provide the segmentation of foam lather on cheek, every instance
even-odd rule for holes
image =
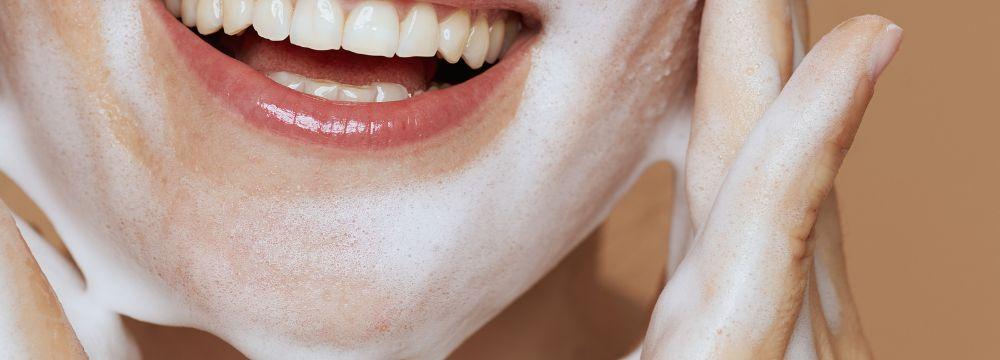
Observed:
[[[17,10],[17,17],[3,23],[3,31],[12,36],[3,40],[14,42],[24,39],[24,43],[10,45],[18,50],[4,58],[5,74],[11,75],[4,83],[4,90],[0,97],[0,170],[11,177],[45,212],[66,242],[78,264],[88,263],[83,272],[98,278],[121,273],[122,267],[103,267],[101,261],[92,261],[94,245],[105,239],[89,227],[82,204],[66,199],[74,197],[66,191],[78,185],[86,189],[98,189],[98,183],[94,183],[87,162],[78,159],[96,156],[93,150],[99,141],[88,127],[89,115],[107,110],[96,105],[102,102],[90,91],[95,89],[80,83],[78,75],[100,69],[89,62],[74,58],[73,39],[57,37],[54,30],[62,26],[75,27],[63,33],[84,34],[75,28],[76,24],[55,19],[59,13],[45,2],[24,1],[12,7]],[[88,354],[96,358],[127,358],[136,355],[136,350],[125,335],[118,316],[93,300],[76,278],[76,272],[54,250],[42,253],[35,246],[42,241],[26,230],[24,234],[60,300],[77,336]],[[116,293],[140,293],[143,289],[131,286],[126,282],[116,289]],[[55,168],[59,157],[75,157],[74,166]],[[72,179],[73,186],[65,186],[61,179]],[[115,254],[105,254],[113,259]]]
[[[136,50],[148,48],[145,43],[148,39],[140,10],[142,2],[138,1],[126,2],[102,1],[99,7],[102,20],[100,24],[100,33],[106,44],[102,48],[104,64],[115,71],[110,71],[108,81],[116,88],[115,95],[121,97],[123,102],[127,102],[132,111],[129,122],[142,128],[141,133],[162,134],[167,132],[166,122],[156,120],[167,105],[162,90],[162,84],[158,84],[151,76],[155,70],[155,63],[150,60],[149,52]],[[149,144],[155,147],[167,146],[167,144]],[[154,141],[158,138],[148,137],[145,139]]]
[[[639,168],[651,136],[626,103],[653,95],[641,80],[650,68],[628,69],[619,63],[623,42],[641,42],[634,26],[651,22],[648,2],[581,1],[567,7],[551,0],[540,5],[546,24],[533,51],[522,102],[507,128],[462,170],[442,175],[401,179],[391,186],[364,187],[365,174],[342,174],[361,183],[351,187],[304,194],[293,191],[255,194],[203,176],[176,155],[171,136],[187,136],[170,127],[168,103],[155,73],[167,59],[151,60],[147,32],[160,31],[157,24],[145,24],[141,9],[153,3],[106,0],[92,4],[101,28],[78,35],[92,45],[68,49],[48,45],[26,45],[37,64],[22,63],[25,94],[35,118],[57,127],[28,127],[41,145],[23,152],[38,152],[40,168],[12,168],[50,216],[86,276],[89,294],[102,306],[144,321],[193,327],[213,332],[253,358],[442,358],[537,281],[596,226]],[[289,155],[261,142],[259,162],[273,162],[276,173],[253,176],[280,176]],[[66,107],[45,106],[39,99],[68,98]],[[75,69],[65,62],[81,63],[74,74],[61,74],[59,69]],[[56,36],[41,26],[31,32]],[[57,128],[60,136],[44,133]]]

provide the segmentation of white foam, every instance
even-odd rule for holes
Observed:
[[[487,150],[461,171],[424,180],[406,180],[392,190],[358,187],[349,192],[272,197],[243,194],[190,174],[173,174],[187,191],[184,211],[205,215],[197,220],[208,229],[164,222],[169,213],[153,194],[157,180],[114,137],[76,119],[101,119],[89,103],[72,103],[63,108],[28,104],[42,120],[60,123],[61,136],[30,134],[39,143],[20,143],[19,153],[39,156],[4,167],[47,212],[84,272],[95,304],[152,323],[192,326],[215,333],[255,358],[442,358],[540,278],[604,218],[614,201],[652,158],[658,118],[671,114],[670,104],[640,112],[638,120],[620,98],[632,100],[649,95],[641,87],[676,76],[676,70],[650,68],[670,55],[671,47],[647,60],[638,71],[659,73],[645,80],[622,62],[619,43],[635,34],[635,26],[649,21],[648,2],[550,1],[539,4],[547,17],[545,32],[532,54],[533,65],[517,116]],[[141,118],[133,120],[159,155],[172,160],[158,87],[145,75],[148,64],[136,2],[100,1],[102,48],[116,95]],[[21,89],[27,99],[74,98],[75,75],[63,72],[67,60],[55,40],[31,48],[40,63],[25,69],[25,83],[50,85]],[[160,272],[180,268],[192,276],[186,284],[168,283]],[[242,257],[224,258],[222,246],[239,247]],[[314,340],[310,334],[344,337],[345,342]],[[129,229],[105,222],[116,217],[129,219]],[[246,257],[267,266],[247,268]],[[30,31],[51,36],[43,25]],[[99,209],[116,209],[116,214],[98,214]],[[222,237],[222,242],[205,241],[208,236]],[[638,86],[621,88],[623,79]],[[109,174],[98,182],[93,173]],[[692,8],[694,0],[677,5]]]

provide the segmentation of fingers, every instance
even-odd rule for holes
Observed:
[[[814,227],[814,267],[816,288],[815,301],[819,303],[822,316],[826,321],[826,325],[834,351],[840,358],[859,359],[870,359],[872,356],[868,342],[864,336],[848,282],[848,278],[843,250],[839,213],[836,196],[831,193],[821,207],[818,219]]]
[[[778,94],[791,73],[793,62],[793,33],[788,0],[715,0],[706,2],[703,16],[699,55],[698,84],[687,169],[689,184],[688,194],[695,229],[701,228],[731,163],[753,126]]]
[[[875,80],[894,54],[901,39],[902,30],[881,17],[867,16],[853,19],[841,25],[819,43],[751,134],[728,174],[705,229],[705,240],[744,243],[736,237],[713,236],[708,231],[727,233],[731,231],[762,230],[770,232],[781,230],[762,240],[774,242],[776,237],[797,239],[800,245],[810,235],[819,207],[832,187],[834,177],[859,125],[864,111],[872,95]]]
[[[822,201],[826,198],[872,94],[875,80],[894,55],[901,38],[901,30],[882,18],[870,16],[852,19],[831,32],[811,52],[751,133],[732,164],[710,213],[691,251],[661,296],[647,340],[647,355],[655,357],[669,347],[671,357],[716,358],[742,357],[775,358],[783,356],[801,306],[812,263],[807,242]]]
[[[690,208],[687,202],[687,197],[683,195],[685,190],[685,181],[684,176],[675,176],[674,183],[674,187],[673,204],[671,214],[672,218],[669,233],[669,243],[666,273],[667,278],[670,278],[685,256],[692,241],[694,232],[690,218]]]
[[[822,205],[813,231],[814,259],[812,283],[793,335],[793,342],[789,347],[787,355],[797,359],[796,352],[813,352],[817,349],[828,349],[835,354],[834,358],[868,359],[872,358],[870,347],[863,333],[860,321],[849,285],[841,238],[839,211],[835,195],[831,194]],[[808,21],[805,0],[791,0],[795,46],[795,64],[800,63],[807,49],[808,29]],[[809,340],[803,347],[796,349],[795,342],[796,338]],[[808,327],[799,326],[802,322],[809,323]]]
[[[79,342],[64,314],[60,304],[25,243],[22,239],[13,219],[5,205],[0,201],[0,281],[4,286],[0,291],[0,353],[0,358],[25,358],[84,359],[85,355]]]
[[[785,359],[838,359],[833,351],[826,320],[820,307],[815,274],[811,275],[800,311],[795,323],[795,327],[789,340],[788,346],[784,355]]]
[[[793,58],[794,68],[799,65],[808,51],[809,34],[809,25],[808,8],[805,0],[789,0],[790,11],[792,20],[793,48]]]
[[[772,329],[775,333],[767,334],[764,348],[784,351],[789,334],[785,333],[798,312],[810,265],[807,243],[819,208],[832,187],[834,178],[857,129],[872,94],[875,80],[896,51],[901,37],[901,30],[884,19],[876,17],[860,17],[843,24],[822,40],[808,56],[750,136],[728,175],[704,231],[702,261],[711,264],[721,280],[737,282],[725,292],[738,296],[752,296],[760,306],[749,314],[728,314],[756,324],[755,328]],[[729,267],[726,271],[717,270],[719,265]],[[734,270],[739,278],[732,278]]]
[[[841,238],[839,211],[835,194],[831,193],[821,207],[813,232],[814,258],[812,282],[793,334],[793,342],[789,347],[787,357],[800,358],[796,353],[815,353],[817,349],[829,349],[835,354],[834,358],[867,359],[872,357],[867,340],[864,336],[848,282]],[[790,0],[794,40],[794,62],[797,68],[808,50],[809,28],[807,8],[805,0]],[[804,339],[801,348],[795,349],[795,339]]]

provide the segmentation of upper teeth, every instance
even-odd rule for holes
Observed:
[[[425,3],[413,3],[406,8],[388,1],[376,0],[361,1],[348,8],[339,0],[164,0],[168,9],[187,26],[196,27],[199,33],[207,35],[223,30],[230,35],[237,34],[252,26],[260,37],[275,41],[282,41],[289,38],[293,44],[316,50],[345,50],[371,56],[429,57],[439,54],[445,60],[455,63],[462,59],[473,69],[478,69],[485,63],[493,63],[502,57],[518,34],[521,24],[512,13],[505,11],[472,11],[461,9],[448,9]]]

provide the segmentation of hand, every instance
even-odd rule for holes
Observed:
[[[127,331],[120,316],[102,305],[88,292],[82,276],[74,264],[30,226],[15,222],[10,210],[0,200],[0,284],[4,285],[0,290],[0,358],[85,359],[140,359],[139,349]]]
[[[831,195],[834,178],[860,124],[877,79],[898,48],[902,31],[887,20],[872,16],[854,18],[829,33],[791,74],[805,47],[804,0],[707,0],[703,15],[699,60],[699,77],[685,173],[687,218],[693,232],[671,240],[672,275],[660,297],[643,347],[642,358],[865,358],[871,355],[859,325],[846,281],[835,198]]]
[[[6,206],[0,201],[0,260],[0,283],[4,284],[0,292],[0,358],[77,359],[85,359],[86,357],[80,344],[64,313],[60,303],[20,234],[17,227]]]

